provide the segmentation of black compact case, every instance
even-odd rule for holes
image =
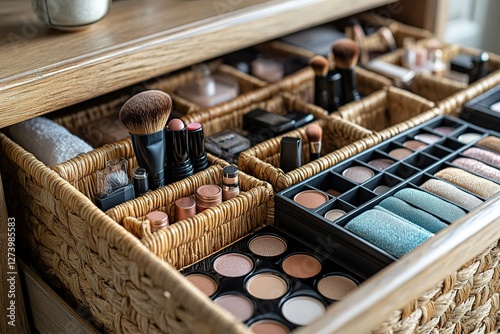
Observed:
[[[363,276],[370,276],[396,260],[396,257],[346,229],[345,225],[360,214],[372,209],[382,201],[404,188],[410,188],[425,191],[419,187],[428,179],[438,179],[434,174],[447,167],[457,167],[452,162],[455,158],[463,157],[463,152],[469,148],[477,146],[477,142],[488,136],[500,137],[499,133],[475,126],[460,119],[448,116],[440,116],[379,144],[341,163],[276,194],[275,201],[275,225],[306,240],[314,240],[315,248],[321,253],[333,253],[341,264]],[[437,140],[418,150],[410,150],[411,154],[399,160],[390,155],[401,149],[408,149],[408,142],[423,135]],[[309,208],[296,202],[294,198],[298,194],[308,190],[324,196],[324,203],[314,208]],[[346,176],[345,170],[357,166],[365,167],[372,175],[359,183]],[[331,210],[341,210],[346,213],[333,220],[326,219],[325,214]],[[382,161],[393,160],[392,164],[383,169],[378,169],[372,165],[372,160]],[[435,131],[446,126],[450,132],[445,134]],[[483,201],[487,199],[473,194],[466,190],[461,189]],[[454,204],[467,213],[467,209]],[[441,198],[447,202],[451,203],[448,199]],[[382,193],[381,186],[385,189]]]
[[[294,298],[309,298],[317,302],[317,305],[325,308],[336,300],[324,295],[325,291],[332,292],[332,290],[320,289],[321,282],[325,279],[339,279],[350,284],[353,289],[366,278],[352,272],[337,263],[335,252],[326,253],[318,252],[318,249],[309,247],[298,240],[292,235],[272,226],[267,226],[197,263],[182,270],[183,274],[187,276],[195,274],[206,275],[216,283],[215,292],[209,297],[217,303],[218,299],[230,295],[243,297],[250,303],[253,310],[249,319],[239,319],[250,326],[254,323],[264,320],[270,320],[280,323],[290,331],[303,324],[288,320],[287,311],[284,305]],[[217,261],[223,257],[235,255],[249,258],[252,263],[252,269],[246,274],[236,277],[227,277],[217,271]],[[263,275],[270,275],[277,278],[286,285],[286,291],[276,298],[258,297],[251,287],[251,281],[257,279]],[[271,257],[255,251],[261,249],[257,246],[251,247],[253,242],[261,237],[268,238],[277,238],[285,243],[281,253],[276,252]],[[293,266],[290,261],[295,256],[304,257]],[[314,272],[315,274],[309,277],[298,277],[301,273]],[[314,239],[309,242],[314,244]]]
[[[466,103],[460,115],[461,118],[469,122],[485,128],[491,129],[496,131],[500,131],[500,85],[497,86],[489,90]]]

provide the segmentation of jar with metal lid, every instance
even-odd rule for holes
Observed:
[[[197,212],[201,212],[208,208],[222,203],[222,190],[220,186],[214,185],[201,185],[196,191],[196,204]]]
[[[159,211],[153,211],[148,213],[146,217],[150,222],[150,228],[152,233],[154,233],[161,229],[165,228],[169,225],[169,221],[168,216],[165,212]]]
[[[233,165],[224,167],[223,172],[222,199],[225,201],[233,198],[237,196],[240,192],[239,188],[238,179],[238,168]]]

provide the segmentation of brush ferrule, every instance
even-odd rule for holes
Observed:
[[[149,189],[154,190],[165,185],[164,176],[165,146],[165,142],[164,131],[162,130],[151,134],[142,135],[130,134],[134,151],[138,162],[139,166],[145,168],[148,174]]]
[[[310,152],[313,153],[320,153],[321,151],[321,142],[311,142],[309,143],[310,147]]]

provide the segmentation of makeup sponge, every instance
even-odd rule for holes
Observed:
[[[432,233],[436,233],[448,226],[440,220],[434,216],[422,210],[413,207],[404,201],[394,197],[388,197],[379,204],[379,206],[419,226]]]
[[[493,136],[489,136],[485,138],[484,138],[477,143],[477,145],[487,148],[498,153],[500,153],[500,138]]]
[[[500,169],[495,168],[487,165],[477,160],[466,158],[461,157],[456,159],[452,161],[452,164],[479,175],[495,181],[500,183]]]
[[[478,206],[483,203],[483,201],[472,195],[462,190],[451,184],[441,180],[434,179],[430,179],[423,184],[419,187],[436,195],[446,199],[469,210],[472,210]]]
[[[486,150],[475,147],[471,147],[463,152],[462,154],[469,157],[479,160],[493,166],[497,168],[500,168],[500,154],[499,154]]]
[[[440,178],[466,190],[477,195],[487,199],[493,196],[500,191],[500,185],[481,177],[477,176],[458,168],[448,167],[436,173],[435,176]]]
[[[421,209],[449,223],[451,223],[455,221],[466,214],[463,210],[454,205],[447,202],[433,195],[427,193],[423,191],[410,188],[405,188],[394,194],[394,197],[398,198],[417,208]]]
[[[397,258],[401,257],[412,250],[419,245],[433,236],[433,234],[413,224],[381,210],[368,210],[349,221],[345,226],[346,229],[378,247]]]
[[[86,153],[94,148],[78,137],[72,134],[64,127],[45,117],[38,117],[10,126],[9,131],[11,138],[26,150],[34,155],[39,160],[48,166],[54,166],[71,159],[82,153]]]

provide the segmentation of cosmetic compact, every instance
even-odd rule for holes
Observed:
[[[476,125],[498,131],[500,130],[500,85],[498,85],[491,89],[471,100],[465,103],[464,107],[460,115],[461,118]]]
[[[217,133],[206,138],[205,143],[205,147],[207,151],[231,163],[236,163],[238,158],[239,154],[252,146],[250,140],[233,131],[229,130],[224,130],[224,131]]]
[[[318,252],[334,251],[338,262],[362,275],[370,276],[412,250],[446,227],[476,208],[500,191],[500,133],[480,127],[458,118],[442,115],[383,142],[276,194],[275,201],[275,225],[293,234],[309,240],[315,240]]]
[[[307,325],[324,315],[327,306],[345,298],[351,292],[357,290],[358,286],[367,277],[362,277],[335,262],[335,252],[320,253],[314,248],[298,240],[295,236],[273,226],[267,226],[212,255],[182,270],[188,281],[213,300],[215,304],[225,309],[246,325],[255,333],[289,333],[295,328]],[[310,240],[310,244],[314,244],[314,240]]]

